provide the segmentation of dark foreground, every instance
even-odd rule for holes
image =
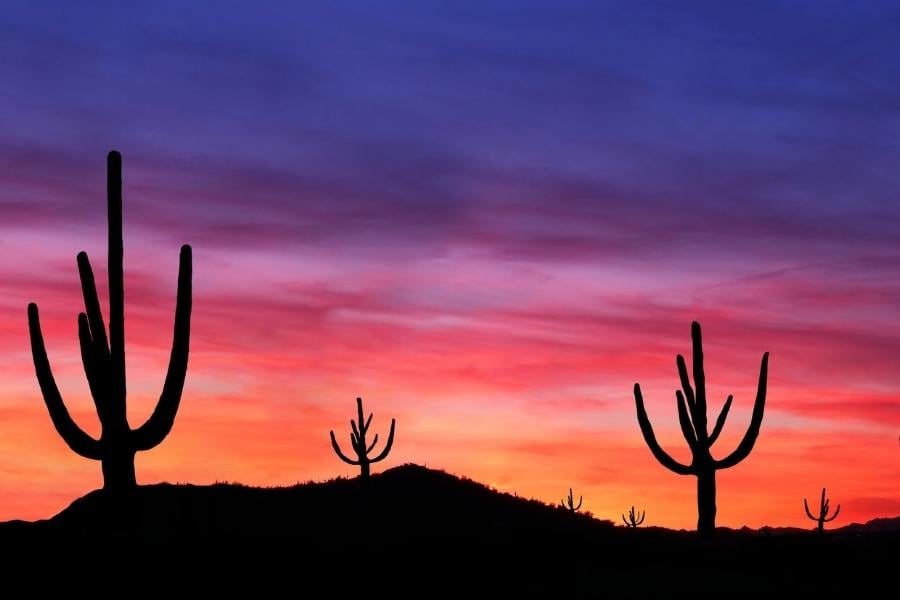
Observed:
[[[124,592],[248,591],[289,596],[435,597],[444,595],[579,597],[741,597],[822,591],[872,595],[895,592],[900,581],[900,535],[895,522],[886,520],[821,536],[808,532],[720,531],[716,540],[698,540],[694,534],[655,528],[632,530],[491,490],[480,484],[409,464],[378,475],[365,488],[353,479],[275,489],[261,489],[232,485],[196,486],[153,485],[140,488],[122,511],[100,492],[90,493],[47,522],[0,524],[3,576],[9,586],[23,582],[35,589],[62,586],[75,593]]]

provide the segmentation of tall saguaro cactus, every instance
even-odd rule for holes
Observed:
[[[715,475],[717,470],[733,467],[749,455],[758,437],[764,413],[766,395],[768,352],[763,354],[756,397],[749,427],[736,450],[723,459],[717,460],[712,457],[710,450],[722,431],[733,397],[729,395],[711,433],[707,429],[707,403],[700,323],[693,322],[691,328],[693,347],[693,373],[695,390],[691,385],[685,361],[682,355],[677,355],[677,367],[683,390],[676,390],[677,409],[681,431],[692,453],[691,465],[681,464],[664,451],[657,441],[645,408],[640,386],[637,382],[634,387],[638,422],[645,441],[654,456],[663,466],[680,475],[692,475],[697,476],[698,532],[710,536],[714,534],[716,510],[716,486]]]
[[[188,363],[191,307],[192,252],[189,244],[181,247],[173,340],[168,368],[159,402],[148,420],[137,429],[132,429],[127,421],[126,400],[122,210],[122,159],[118,152],[112,151],[107,156],[109,316],[108,338],[91,265],[85,252],[78,253],[77,260],[85,308],[78,316],[78,332],[84,369],[102,428],[99,439],[92,438],[77,425],[67,410],[51,370],[40,325],[38,307],[32,302],[27,308],[33,359],[38,381],[52,421],[58,433],[74,452],[86,458],[101,461],[105,490],[118,491],[136,487],[134,460],[136,452],[150,450],[161,442],[172,429],[182,394]]]
[[[826,499],[826,488],[823,488],[821,495],[820,506],[818,515],[814,516],[810,510],[806,498],[804,498],[804,507],[807,517],[812,520],[817,522],[817,530],[820,534],[824,533],[824,523],[833,521],[839,515],[840,509],[840,505],[839,503],[834,513],[829,518],[828,516],[830,509],[830,500]]]
[[[632,506],[628,514],[628,519],[623,513],[622,518],[625,523],[625,525],[632,528],[636,528],[644,522],[645,516],[645,511],[637,513],[634,506]]]
[[[568,510],[573,513],[577,512],[581,508],[582,504],[583,496],[580,496],[577,506],[574,501],[574,496],[572,488],[570,488],[568,496],[566,500],[561,500],[560,505],[563,508]]]
[[[370,475],[370,465],[381,461],[386,458],[392,447],[395,430],[395,419],[392,419],[388,438],[382,451],[373,458],[368,457],[379,440],[377,433],[371,443],[367,445],[366,435],[372,422],[373,412],[365,420],[362,404],[362,398],[356,398],[358,413],[358,421],[350,420],[352,431],[350,435],[352,449],[358,458],[354,460],[348,457],[341,450],[333,431],[329,431],[333,449],[339,458],[346,463],[360,467],[362,480],[367,480]]]

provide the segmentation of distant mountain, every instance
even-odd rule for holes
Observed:
[[[840,536],[846,534],[875,534],[885,532],[900,532],[900,517],[889,517],[887,518],[876,518],[862,524],[855,523],[840,527],[826,529],[826,536]],[[763,527],[757,530],[745,527],[737,531],[750,534],[773,535],[803,535],[815,532],[815,522],[809,528],[788,527]]]
[[[891,518],[876,518],[862,524],[856,523],[837,528],[833,531],[844,533],[864,533],[887,532],[900,532],[900,516]]]
[[[123,507],[98,490],[79,499],[53,518],[35,523],[0,523],[0,549],[7,552],[5,577],[28,573],[36,564],[75,568],[79,576],[116,577],[182,590],[191,583],[207,594],[211,585],[233,593],[232,585],[250,585],[256,594],[263,587],[315,591],[333,587],[338,597],[374,584],[373,597],[490,594],[503,598],[511,595],[647,597],[688,591],[694,597],[719,597],[722,590],[765,593],[777,584],[778,589],[860,591],[888,580],[900,551],[900,534],[875,520],[848,535],[817,536],[808,531],[759,531],[723,530],[716,540],[700,540],[692,533],[650,527],[633,530],[532,500],[498,492],[474,481],[414,465],[403,465],[374,476],[365,486],[357,478],[265,489],[229,484],[205,486],[160,484],[140,487]],[[821,571],[823,563],[839,567]]]

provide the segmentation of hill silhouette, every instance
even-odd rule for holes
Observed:
[[[579,514],[575,515],[535,500],[529,500],[493,490],[485,485],[440,471],[409,464],[384,471],[365,483],[358,479],[342,479],[277,488],[259,488],[227,483],[206,486],[159,484],[139,487],[125,515],[99,489],[79,499],[43,525],[49,532],[75,536],[120,535],[124,534],[160,539],[185,536],[244,536],[273,541],[320,535],[319,543],[327,545],[331,539],[358,533],[359,525],[353,515],[366,517],[365,528],[372,534],[450,539],[472,537],[488,538],[533,530],[562,535],[585,534],[611,529],[614,524]]]
[[[578,596],[644,597],[655,593],[683,591],[685,572],[702,574],[703,588],[692,593],[698,597],[714,596],[724,590],[750,592],[778,588],[863,590],[891,579],[900,544],[900,533],[881,524],[870,531],[858,525],[843,535],[840,529],[819,536],[780,529],[778,536],[755,531],[723,530],[715,540],[701,540],[693,533],[653,527],[630,529],[561,508],[499,492],[474,481],[415,465],[403,465],[372,476],[367,484],[355,478],[277,488],[257,488],[233,484],[204,486],[161,484],[138,487],[124,509],[99,490],[80,498],[51,519],[33,523],[15,522],[0,524],[0,547],[16,552],[6,560],[7,573],[15,573],[15,565],[51,564],[96,573],[98,564],[149,586],[175,583],[211,588],[236,586],[272,587],[291,585],[311,590],[352,580],[355,587],[378,583],[379,595],[425,595],[452,590],[476,593],[574,593]],[[831,572],[812,574],[812,566],[835,565]]]

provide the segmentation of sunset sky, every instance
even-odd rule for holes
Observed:
[[[100,432],[78,353],[76,315],[82,308],[75,254],[87,249],[105,289],[105,154],[114,147],[124,154],[127,347],[130,424],[141,425],[160,394],[171,338],[179,244],[194,247],[194,314],[190,366],[181,409],[169,439],[137,459],[138,481],[280,485],[354,474],[331,452],[328,430],[346,440],[356,395],[374,412],[373,431],[386,432],[392,416],[398,420],[395,449],[376,471],[410,461],[440,468],[522,495],[558,503],[571,486],[595,515],[616,520],[632,505],[647,511],[646,525],[695,526],[695,478],[671,474],[653,459],[636,425],[632,385],[641,382],[652,422],[665,448],[682,460],[689,455],[676,421],[676,353],[690,354],[690,321],[703,324],[711,420],[729,393],[736,398],[714,456],[730,454],[747,428],[763,351],[771,352],[767,413],[756,448],[741,465],[719,474],[719,525],[815,525],[803,515],[803,498],[817,499],[823,485],[843,510],[835,526],[900,513],[900,13],[887,2],[564,2],[238,2],[156,2],[141,13],[115,2],[4,2],[0,41],[0,520],[47,518],[102,482],[99,464],[74,455],[54,431],[36,383],[27,335],[26,304],[39,303],[50,357],[67,404],[86,431]]]

